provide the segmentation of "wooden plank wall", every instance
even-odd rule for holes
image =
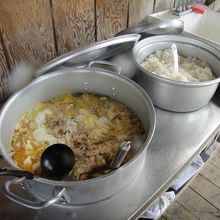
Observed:
[[[131,26],[137,23],[147,15],[153,14],[152,13],[154,10],[154,1],[144,0],[130,0],[129,5],[129,13],[128,26]]]
[[[177,0],[14,0],[6,1],[0,1],[0,101],[8,95],[7,85],[3,79],[7,78],[7,74],[15,65],[21,61],[28,62],[36,68],[44,64],[50,60],[71,50],[84,46],[93,42],[98,41],[112,37],[121,30],[133,25],[148,15],[160,11],[173,7]]]
[[[46,0],[12,0],[8,1],[0,1],[0,16],[1,20],[0,25],[0,29],[4,45],[7,52],[6,52],[5,56],[9,63],[9,68],[14,65],[18,62],[25,60],[29,62],[35,66],[38,66],[44,62],[54,57],[56,53],[54,45],[54,41],[52,25],[50,2]]]
[[[3,100],[8,97],[9,93],[7,85],[8,66],[7,63],[5,56],[5,48],[3,48],[3,43],[2,45],[3,40],[1,36],[0,41],[0,100]]]
[[[58,56],[73,49],[84,46],[89,43],[95,42],[95,2],[90,0],[61,0],[63,1],[57,0],[51,0],[52,17],[54,29],[54,37],[56,45],[55,45]]]
[[[6,51],[4,55],[9,65],[9,69],[22,60],[30,62],[36,68],[51,59],[66,52],[93,42],[113,37],[118,32],[136,23],[141,19],[154,12],[160,10],[164,10],[173,6],[174,0],[110,0],[32,0],[12,0],[8,1],[0,1],[0,35]],[[1,65],[5,72],[4,63],[1,61]]]

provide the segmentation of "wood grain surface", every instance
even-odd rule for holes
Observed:
[[[94,1],[90,0],[52,0],[52,4],[54,24],[54,28],[58,53],[60,55],[69,51],[86,45],[90,43],[95,41],[95,14]]]
[[[35,67],[39,66],[45,63],[56,55],[55,52],[53,34],[51,18],[51,12],[50,5],[48,0],[11,0],[9,1],[0,1],[0,29],[8,56],[10,66],[13,66],[20,61],[24,61],[28,62]]]
[[[192,180],[188,188],[178,197],[177,195],[177,200],[169,207],[163,215],[167,220],[192,220],[196,219],[207,220],[215,220],[220,219],[220,187],[218,187],[219,179],[219,173],[220,169],[217,165],[218,165],[218,160],[220,157],[220,150],[219,145],[217,142],[216,145],[210,152],[211,154],[209,159],[203,167],[198,176]]]
[[[174,6],[174,0],[155,0],[154,5],[154,13],[162,11],[167,9],[175,7]]]
[[[179,203],[177,201],[171,205],[163,215],[166,218],[164,219],[173,220],[196,220],[197,218],[183,206]]]
[[[201,220],[219,220],[220,216],[220,211],[213,206],[207,201],[194,191],[191,188],[187,188],[184,192],[177,200],[177,201],[195,216]]]
[[[220,169],[211,163],[209,161],[206,167],[206,168],[201,170],[200,174],[203,176],[219,188],[220,188]]]
[[[112,37],[119,32],[124,29],[135,24],[150,14],[170,8],[174,6],[178,0],[61,0],[2,0],[0,3],[0,63],[0,102],[3,97],[8,95],[7,86],[3,80],[10,69],[21,61],[29,62],[35,68],[47,62],[57,56],[67,52],[76,48],[82,47],[97,40],[98,41]],[[220,10],[220,0],[216,0],[214,4],[214,10]]]
[[[0,101],[2,101],[6,99],[9,95],[9,91],[7,85],[8,68],[6,59],[5,54],[4,48],[3,41],[1,33],[0,34]]]
[[[201,175],[198,175],[195,179],[190,186],[193,190],[199,194],[205,199],[210,202],[210,203],[218,209],[220,210],[220,188],[219,188],[205,178]]]
[[[210,163],[211,163],[215,166],[220,169],[220,149],[219,147],[216,153],[215,152],[212,158],[210,159]]]
[[[147,17],[149,15],[153,13],[153,9],[154,1],[144,0],[130,0],[129,3],[129,19],[128,26],[130,26],[134,25],[139,22],[143,19]]]
[[[96,19],[97,35],[97,39],[98,41],[112,37],[117,33],[126,28],[127,28],[128,10],[128,0],[110,0],[112,1],[106,0],[96,0]]]

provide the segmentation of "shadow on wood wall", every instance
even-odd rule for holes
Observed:
[[[3,73],[22,60],[30,62],[35,68],[45,63],[49,60],[57,56],[79,47],[84,46],[95,41],[106,39],[113,36],[120,31],[136,23],[148,15],[174,6],[174,0],[60,0],[10,0],[10,1],[0,1],[0,40],[0,61],[1,65],[0,69],[0,73]]]
[[[160,11],[173,7],[176,0],[12,0],[8,1],[0,1],[0,94],[8,95],[7,87],[4,82],[4,78],[7,76],[9,70],[14,66],[21,61],[26,61],[36,68],[54,58],[55,57],[74,49],[81,47],[93,42],[98,41],[112,37],[121,30],[133,25],[148,15]]]

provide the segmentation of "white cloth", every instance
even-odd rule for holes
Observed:
[[[163,213],[170,204],[175,198],[175,195],[174,191],[170,191],[164,193],[153,202],[147,209],[141,217],[142,218],[146,218],[153,219],[157,218],[163,214]],[[204,163],[200,155],[198,155],[195,159],[179,176],[179,177],[175,179],[173,183],[171,184],[170,188],[177,190],[187,182],[203,165]]]
[[[141,217],[142,218],[147,218],[151,219],[158,218],[166,209],[175,198],[175,194],[174,191],[168,191],[170,192],[165,192],[152,203],[147,209]]]
[[[198,155],[192,163],[182,172],[176,180],[172,183],[170,187],[175,190],[177,190],[187,182],[203,165],[204,163],[200,155]]]

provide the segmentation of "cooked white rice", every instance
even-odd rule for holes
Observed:
[[[206,61],[199,60],[198,58],[192,57],[184,57],[180,55],[178,55],[179,61],[179,69],[178,73],[173,73],[174,63],[173,59],[172,50],[170,49],[164,49],[162,50],[157,50],[152,54],[145,58],[145,59],[141,64],[144,68],[150,72],[154,73],[166,78],[179,81],[188,82],[199,82],[212,80],[215,78],[209,65]]]

